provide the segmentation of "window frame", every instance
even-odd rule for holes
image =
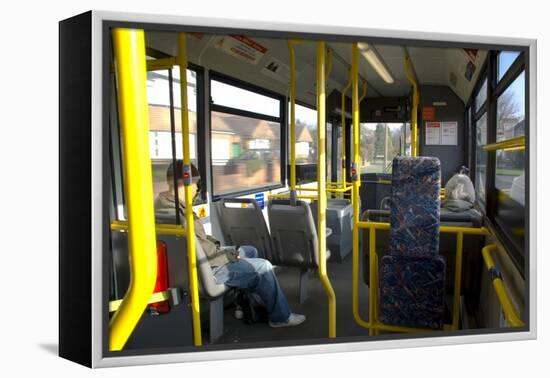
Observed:
[[[286,182],[287,146],[288,141],[286,124],[288,115],[285,107],[286,101],[286,96],[259,86],[213,70],[208,70],[208,82],[209,104],[208,115],[209,119],[210,159],[210,186],[209,188],[213,202],[226,198],[236,197],[283,188]],[[273,185],[266,185],[248,189],[231,191],[221,194],[214,193],[214,179],[212,161],[212,150],[211,146],[212,134],[212,112],[217,112],[279,123],[280,128],[280,183]],[[277,117],[222,105],[216,104],[213,101],[211,92],[213,80],[258,94],[264,96],[272,98],[279,101],[280,115]]]
[[[495,143],[497,131],[497,103],[498,99],[522,72],[525,72],[525,125],[526,153],[525,166],[526,184],[530,181],[528,153],[529,149],[529,84],[528,55],[525,49],[517,49],[520,53],[499,81],[498,78],[498,56],[502,50],[490,50],[465,109],[471,109],[469,116],[469,141],[472,146],[470,150],[472,154],[469,159],[470,165],[470,176],[475,185],[476,177],[476,123],[486,112],[487,116],[487,144]],[[529,251],[529,237],[525,235],[523,250],[518,249],[515,242],[511,239],[505,227],[497,215],[498,191],[495,187],[496,163],[496,152],[488,152],[487,156],[485,196],[485,204],[476,199],[476,204],[484,212],[486,219],[495,231],[497,237],[508,246],[507,250],[513,262],[523,275]],[[473,102],[482,87],[487,78],[487,100],[476,113]],[[529,231],[529,193],[526,186],[524,212],[525,229]]]
[[[120,134],[120,127],[118,117],[118,101],[115,102],[117,117],[116,125],[109,125],[116,129],[110,131],[109,141],[110,157],[113,165],[118,160],[120,175],[120,179],[111,173],[112,189],[112,200],[114,207],[114,219],[119,220],[117,206],[122,205],[124,214],[126,214],[126,201],[124,187],[124,172],[122,160],[122,152]],[[197,131],[197,147],[196,151],[197,155],[198,167],[201,177],[206,177],[206,156],[202,150],[206,139],[205,127],[199,127],[199,124],[204,125],[205,120],[204,81],[205,71],[203,67],[188,61],[187,70],[194,71],[196,75],[196,88],[197,92],[196,105]],[[174,111],[173,96],[173,79],[172,70],[177,69],[177,66],[165,69],[160,69],[155,71],[168,71],[168,83],[171,100],[169,105],[172,123]],[[146,46],[146,54],[156,59],[166,58],[170,56],[162,52]],[[199,199],[195,203],[195,205],[202,205],[207,204],[207,187],[204,185],[200,193]],[[118,147],[113,150],[112,141],[113,136],[117,138]],[[118,90],[116,80],[114,80],[114,89],[116,97]],[[176,224],[182,224],[178,213],[176,214]],[[117,184],[122,188],[120,197],[117,194]],[[171,126],[171,139],[175,138],[174,130]],[[115,159],[114,153],[118,151],[118,157]],[[175,159],[174,155],[171,160]],[[113,166],[110,170],[113,171]]]
[[[527,67],[527,56],[522,50],[516,59],[504,74],[502,78],[498,82],[498,55],[500,52],[493,51],[489,56],[492,70],[491,93],[491,111],[492,115],[491,124],[491,137],[487,143],[495,143],[497,135],[497,111],[498,99],[515,80],[520,76],[522,72],[525,72],[525,133],[526,143],[524,152],[526,156],[524,169],[526,177],[526,183],[529,183],[529,160],[528,155],[529,147],[529,120],[528,116],[529,112],[529,75]],[[495,187],[496,173],[496,152],[492,151],[488,155],[491,159],[491,169],[488,173],[491,181],[491,188],[487,187],[488,193],[488,201],[490,205],[488,208],[487,215],[492,224],[499,239],[504,241],[508,247],[507,249],[513,261],[523,276],[525,274],[524,270],[526,257],[529,253],[528,244],[528,235],[524,235],[524,241],[523,250],[517,247],[517,243],[509,234],[507,229],[498,215],[498,200],[499,190]],[[524,219],[524,229],[529,230],[529,198],[527,184],[525,190]]]

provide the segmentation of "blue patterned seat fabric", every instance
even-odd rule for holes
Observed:
[[[437,158],[429,157],[396,157],[393,161],[392,188],[392,195],[390,243],[390,255],[425,256],[437,256],[439,243],[440,195],[440,163]]]
[[[443,324],[445,284],[445,261],[438,253],[439,240],[440,178],[440,161],[435,157],[396,157],[393,162],[391,224],[389,254],[382,259],[380,278],[380,310],[379,317],[382,323],[413,327],[441,328]]]
[[[435,257],[416,257],[387,255],[382,258],[381,270],[380,305],[379,319],[384,323],[410,327],[441,328],[443,324],[444,312],[445,277],[445,261],[441,256]]]

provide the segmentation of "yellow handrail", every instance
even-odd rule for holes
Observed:
[[[503,150],[507,151],[520,150],[525,150],[525,135],[517,137],[486,145],[482,147],[484,151],[491,152],[489,151]]]
[[[363,80],[362,93],[359,99],[359,106],[364,99],[365,99],[367,90],[367,81],[365,80]]]
[[[153,202],[152,176],[151,161],[149,155],[149,121],[147,97],[145,43],[144,30],[116,28],[112,32],[118,89],[119,116],[123,143],[124,185],[127,202],[130,275],[129,287],[118,310],[111,319],[109,327],[109,351],[122,350],[148,304],[156,283],[157,267],[155,224]]]
[[[326,210],[327,204],[326,181],[326,162],[325,158],[326,126],[326,118],[325,113],[326,109],[325,76],[325,58],[326,44],[322,40],[317,43],[317,122],[318,154],[317,158],[318,162],[317,171],[318,193],[318,238],[319,260],[318,270],[320,279],[324,287],[328,297],[329,321],[329,337],[332,338],[336,337],[336,297],[333,289],[327,274],[326,251]]]
[[[268,194],[268,198],[276,198],[274,199],[280,198],[284,199],[290,197],[290,193],[280,193],[278,194]],[[316,195],[305,195],[297,194],[296,197],[298,199],[306,199],[315,200],[319,197]]]
[[[417,117],[418,113],[419,97],[418,83],[412,74],[411,69],[410,57],[407,55],[405,58],[405,68],[406,76],[409,81],[412,85],[412,94],[413,100],[411,114],[411,156],[418,156],[418,124]]]
[[[378,319],[379,290],[377,282],[379,282],[378,271],[378,256],[376,252],[376,230],[390,230],[390,224],[383,222],[360,221],[356,223],[356,228],[363,228],[369,230],[369,322],[362,319],[359,313],[359,292],[358,288],[359,274],[359,256],[358,245],[354,244],[353,254],[352,291],[353,296],[352,300],[353,314],[357,324],[368,329],[371,336],[375,331],[383,330],[397,332],[420,332],[433,331],[432,329],[394,326],[381,323]],[[488,229],[484,227],[478,228],[447,226],[440,226],[440,233],[448,233],[457,234],[455,274],[453,300],[452,321],[452,325],[445,325],[444,329],[457,330],[459,319],[460,291],[462,272],[463,240],[463,235],[474,235],[487,236],[490,234]]]
[[[354,225],[352,229],[352,252],[354,269],[352,275],[352,307],[354,318],[359,325],[364,327],[369,328],[369,335],[373,334],[374,330],[370,328],[370,321],[374,324],[372,312],[373,306],[373,298],[369,297],[369,322],[365,322],[361,317],[359,313],[358,290],[358,269],[355,269],[359,263],[359,234],[358,225],[360,212],[358,199],[359,195],[359,190],[360,180],[352,180],[352,187],[353,185],[352,196],[353,220]],[[352,44],[352,57],[350,77],[352,88],[352,110],[354,154],[352,162],[356,163],[360,160],[358,135],[359,125],[359,112],[358,89],[358,46],[356,42]],[[374,282],[372,278],[370,283]],[[375,261],[371,261],[373,265]]]
[[[178,54],[175,61],[179,64],[180,76],[180,86],[181,108],[183,158],[183,163],[184,167],[189,167],[187,172],[189,180],[185,182],[184,190],[185,198],[185,213],[187,237],[186,236],[187,247],[188,267],[189,283],[191,294],[191,302],[194,346],[202,346],[202,340],[200,320],[200,303],[198,285],[198,279],[196,258],[195,239],[193,207],[192,209],[193,196],[191,182],[189,130],[188,108],[187,95],[187,68],[186,33],[178,33]],[[186,178],[184,172],[184,179]]]
[[[186,236],[186,231],[184,227],[180,225],[170,224],[156,224],[155,229],[156,233],[160,235]],[[113,221],[111,224],[111,231],[128,231],[128,222],[124,221]]]
[[[499,274],[492,277],[492,282],[498,298],[507,320],[512,327],[523,327],[525,324],[516,313],[516,310],[509,297],[503,283],[502,277]],[[498,250],[497,244],[491,244],[486,246],[482,249],[482,253],[485,264],[489,272],[497,272],[494,261],[491,256],[492,251]]]
[[[341,98],[341,117],[342,139],[342,150],[341,154],[342,164],[342,180],[345,184],[347,179],[346,172],[346,161],[345,148],[346,144],[345,129],[345,108],[346,106],[345,95],[352,83],[351,69],[348,72],[348,82],[342,91]]]
[[[149,304],[157,303],[163,301],[167,300],[170,298],[168,292],[166,291],[161,291],[163,292],[154,293],[152,294],[148,303]],[[109,301],[109,312],[113,312],[117,311],[120,306],[121,305],[123,300],[119,300]]]
[[[295,56],[294,45],[297,41],[290,39],[287,41],[289,53],[290,67],[290,186],[292,191],[294,191],[296,187],[296,156],[295,145],[296,141],[295,128],[295,79]]]
[[[166,70],[173,68],[174,65],[176,65],[176,58],[174,57],[169,57],[165,58],[147,60],[146,62],[147,66],[147,71]]]

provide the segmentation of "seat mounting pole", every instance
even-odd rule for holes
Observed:
[[[318,266],[320,278],[326,291],[328,296],[329,317],[329,338],[336,338],[336,296],[327,274],[326,251],[326,211],[327,203],[326,180],[326,121],[326,95],[325,91],[326,67],[326,43],[320,40],[317,44],[317,124],[318,130],[317,134],[318,140],[317,172],[318,190],[318,226],[319,260]]]
[[[183,153],[185,206],[186,230],[189,284],[191,293],[192,320],[193,326],[193,340],[195,346],[202,346],[202,339],[200,321],[200,303],[198,287],[198,281],[195,242],[194,219],[193,210],[192,206],[193,196],[191,184],[192,176],[190,166],[189,129],[189,124],[187,94],[187,70],[186,33],[178,33],[178,54],[175,61],[179,65],[180,79],[181,112]]]

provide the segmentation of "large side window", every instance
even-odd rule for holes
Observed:
[[[474,97],[472,107],[473,114],[472,131],[475,136],[475,173],[474,182],[477,199],[484,207],[486,203],[487,167],[487,152],[482,149],[488,143],[488,130],[487,126],[488,119],[487,115],[488,103],[488,87],[489,81],[486,73],[482,80],[481,84]]]
[[[183,159],[183,149],[181,127],[181,110],[179,68],[173,68],[171,74],[168,69],[147,72],[147,94],[149,117],[149,149],[152,167],[153,193],[155,199],[163,192],[169,190],[169,184],[167,180],[167,170],[171,162],[177,159]],[[112,135],[111,146],[113,163],[112,168],[115,173],[113,177],[113,196],[117,219],[124,220],[127,216],[124,201],[123,181],[124,171],[122,164],[122,146],[120,139],[116,99],[116,87],[113,86],[111,110],[111,131]],[[192,163],[198,167],[197,140],[197,71],[188,68],[187,73],[188,110],[190,126],[190,152]],[[172,81],[172,88],[169,86]]]
[[[502,148],[496,151],[495,183],[496,195],[496,220],[519,250],[524,250],[525,206],[526,181],[525,174],[525,148]],[[496,137],[497,141],[505,141],[525,135],[526,131],[525,118],[525,73],[523,70],[497,98]]]
[[[172,69],[172,101],[174,111],[171,115],[170,100],[170,83],[168,70],[152,71],[147,73],[147,93],[149,108],[150,131],[149,136],[153,178],[153,187],[155,199],[161,192],[168,191],[167,170],[173,159],[183,159],[183,149],[181,119],[181,106],[179,69]],[[190,157],[193,164],[198,167],[197,146],[197,110],[196,71],[187,70],[187,89],[188,101]],[[172,134],[172,120],[174,124],[174,134]]]
[[[317,110],[297,104],[295,104],[296,142],[295,146],[296,150],[296,164],[317,164]]]
[[[281,111],[282,97],[275,94],[266,94],[257,92],[251,86],[243,89],[242,84],[233,83],[230,79],[213,74],[210,81],[211,85],[211,149],[213,193],[215,197],[229,194],[244,193],[280,186],[282,181],[281,141],[284,140],[282,133],[282,123],[283,115]]]
[[[483,146],[487,144],[487,116],[485,112],[474,124],[475,125],[476,145],[476,154],[475,152],[476,159],[475,170],[476,174],[475,179],[475,188],[479,200],[483,203],[485,203],[486,195],[486,186],[487,164],[487,152],[483,151]]]

